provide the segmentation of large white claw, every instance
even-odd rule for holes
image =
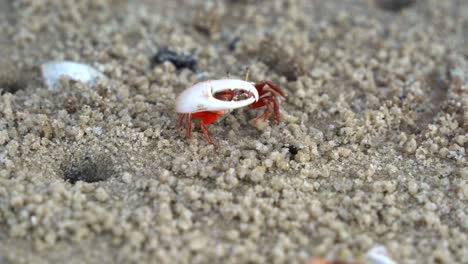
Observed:
[[[252,83],[241,80],[231,79],[222,79],[220,80],[212,80],[199,83],[183,91],[178,97],[176,101],[176,111],[180,113],[192,113],[206,111],[218,111],[229,110],[244,107],[256,102],[259,98],[258,91]],[[228,101],[220,100],[214,97],[215,93],[234,89],[241,89],[252,94],[254,96],[243,100],[235,101]]]
[[[102,73],[90,66],[85,64],[69,61],[51,61],[53,62],[48,62],[42,65],[41,66],[42,75],[45,83],[49,89],[54,89],[58,87],[60,78],[65,77],[73,80],[82,82],[89,85],[93,86],[97,80],[97,79],[105,77]]]

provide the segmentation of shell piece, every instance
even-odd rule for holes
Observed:
[[[87,84],[91,86],[94,86],[97,80],[97,79],[106,77],[100,72],[91,66],[85,64],[69,61],[52,61],[41,65],[41,69],[43,78],[45,83],[49,89],[54,89],[58,87],[60,78],[64,77]]]
[[[380,245],[379,245],[372,248],[367,252],[366,257],[370,264],[397,264],[397,262],[393,261],[390,257],[387,250],[384,246]]]
[[[176,101],[176,111],[179,113],[192,113],[204,111],[219,111],[240,108],[251,104],[254,102],[258,101],[259,96],[256,88],[252,83],[240,80],[232,79],[222,79],[220,80],[211,80],[198,83],[195,85],[184,90],[178,97]],[[224,91],[231,89],[242,89],[250,92],[255,96],[245,100],[237,101],[224,101],[216,99],[213,94],[217,92]]]

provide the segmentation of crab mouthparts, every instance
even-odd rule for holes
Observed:
[[[241,89],[230,89],[228,90],[220,91],[213,94],[213,97],[219,100],[226,101],[242,101],[254,97],[253,93],[249,91]]]

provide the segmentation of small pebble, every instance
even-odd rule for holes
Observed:
[[[194,72],[197,64],[197,59],[192,55],[183,55],[177,54],[177,53],[166,48],[162,48],[155,54],[151,60],[151,67],[153,68],[157,65],[167,61],[171,62],[176,68],[176,69],[180,69],[187,68],[192,70]]]
[[[107,192],[101,187],[99,187],[95,192],[95,196],[98,201],[104,202],[108,200],[109,198],[109,196]]]
[[[132,175],[130,173],[126,172],[124,174],[123,172],[122,179],[123,182],[128,184],[131,183],[132,179]]]

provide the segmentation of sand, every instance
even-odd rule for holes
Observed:
[[[360,261],[367,250],[378,244],[385,245],[397,263],[465,263],[468,259],[468,170],[466,154],[468,143],[468,48],[467,44],[468,2],[463,0],[392,1],[388,0],[322,1],[300,0],[265,1],[107,1],[1,0],[0,6],[0,263],[303,263],[314,257]],[[277,125],[253,126],[250,121],[263,111],[245,108],[234,111],[208,127],[216,146],[207,143],[197,122],[190,140],[176,127],[175,97],[182,91],[200,80],[224,78],[228,71],[231,78],[241,78],[247,66],[252,81],[270,80],[285,90],[287,97],[281,104],[281,122]],[[71,60],[91,65],[107,76],[94,87],[64,79],[58,89],[47,89],[38,72],[39,65],[52,60]],[[196,68],[176,67],[169,62],[153,64],[152,57],[163,48],[196,58]]]

